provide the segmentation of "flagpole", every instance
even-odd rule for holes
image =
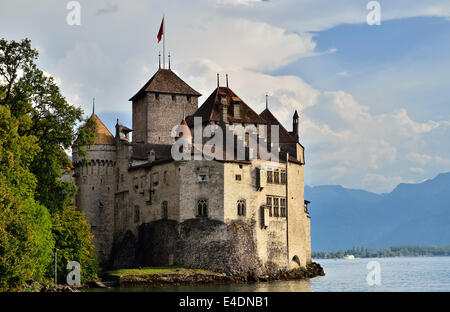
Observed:
[[[165,70],[165,16],[163,13],[163,67]]]

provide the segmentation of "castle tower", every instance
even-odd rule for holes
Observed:
[[[88,154],[85,162],[79,157],[77,148],[73,148],[72,156],[75,173],[75,182],[79,189],[76,198],[76,205],[80,211],[84,212],[87,220],[91,227],[91,232],[94,236],[94,243],[98,260],[101,265],[105,265],[109,258],[113,241],[114,211],[114,169],[116,158],[116,151],[115,138],[110,132],[97,115],[93,114],[90,118],[94,120],[96,124],[96,132],[94,144],[85,147]]]
[[[179,125],[182,114],[185,106],[186,116],[192,115],[197,109],[198,103],[198,97],[202,95],[196,91],[187,84],[170,69],[162,69],[160,68],[150,80],[143,86],[139,92],[130,99],[132,102],[132,112],[133,134],[132,139],[133,143],[171,144],[174,143],[174,138],[170,135],[173,127]]]

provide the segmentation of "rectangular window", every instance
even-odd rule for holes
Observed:
[[[168,218],[168,203],[167,201],[163,201],[162,204],[162,219],[167,220]]]
[[[266,199],[266,204],[267,208],[269,211],[269,216],[272,217],[272,198],[271,196],[267,196]]]
[[[159,173],[157,172],[155,173],[153,173],[151,179],[152,177],[152,184],[153,186],[157,186],[159,183]]]
[[[280,183],[279,176],[279,171],[277,168],[274,172],[274,182],[275,184],[279,184]]]
[[[235,180],[237,181],[241,181],[242,177],[241,179],[241,175],[235,175]]]
[[[275,197],[273,199],[273,207],[274,217],[279,217],[279,198]]]
[[[187,102],[191,102],[191,96],[187,96]]]
[[[280,198],[280,203],[281,217],[286,217],[286,211],[287,213],[286,206],[286,198]]]
[[[176,96],[174,95],[172,95],[172,101],[175,102],[176,102]]]
[[[140,207],[137,205],[135,205],[134,221],[135,223],[139,222],[140,218]]]
[[[281,184],[286,184],[286,172],[285,170],[281,170],[280,176],[281,178]]]
[[[198,180],[200,182],[206,182],[209,180],[209,176],[210,170],[209,172],[209,167],[199,167],[197,168]]]
[[[267,183],[273,183],[273,172],[271,171],[267,171]]]

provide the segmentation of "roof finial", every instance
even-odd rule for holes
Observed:
[[[268,109],[268,94],[266,91],[266,109]]]
[[[93,104],[92,115],[96,114],[95,113],[95,96],[93,99]]]
[[[219,89],[219,73],[217,73],[217,86]]]
[[[159,69],[161,69],[161,54],[160,51],[158,57],[159,55]]]
[[[228,74],[226,74],[226,86],[228,89]]]
[[[171,68],[171,56],[169,51],[168,56],[168,64],[170,70]]]

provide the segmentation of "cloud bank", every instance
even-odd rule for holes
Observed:
[[[2,3],[0,10],[0,27],[8,39],[31,38],[41,51],[41,63],[46,71],[57,77],[63,92],[71,103],[90,111],[92,97],[96,97],[96,111],[100,114],[131,114],[131,104],[127,101],[149,78],[157,69],[158,60],[157,56],[162,47],[156,44],[156,34],[164,11],[166,18],[166,50],[172,54],[172,69],[206,98],[216,86],[216,73],[229,74],[231,88],[259,113],[264,107],[265,92],[269,93],[270,107],[278,118],[291,130],[291,116],[296,108],[301,114],[301,140],[306,148],[306,184],[337,184],[379,192],[388,192],[400,182],[415,182],[450,169],[450,148],[441,143],[450,137],[450,121],[413,121],[408,114],[407,102],[403,108],[375,114],[370,107],[356,101],[352,95],[340,90],[317,90],[298,75],[281,76],[270,73],[300,59],[318,55],[313,31],[320,31],[344,23],[364,23],[367,12],[364,1],[279,1],[233,0],[201,1],[135,1],[128,3],[113,1],[102,2],[80,1],[82,9],[82,26],[69,26],[65,24],[65,2],[48,0],[37,3],[25,1]],[[409,1],[382,2],[382,21],[417,16],[450,16],[450,4],[445,1],[427,1],[413,4]],[[334,49],[327,53],[340,53]],[[343,77],[348,73],[340,72]]]

